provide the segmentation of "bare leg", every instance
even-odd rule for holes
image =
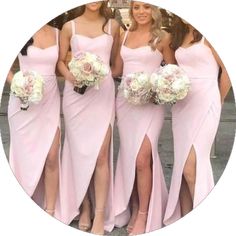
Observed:
[[[152,176],[151,161],[152,157],[151,144],[147,136],[145,136],[137,157],[136,165],[137,171],[137,183],[139,202],[139,210],[131,235],[135,235],[145,233],[146,224],[149,204],[152,186]]]
[[[84,231],[88,231],[91,227],[91,208],[89,199],[88,194],[87,192],[83,200],[81,207],[81,211],[79,219],[79,224],[78,226],[79,230]]]
[[[50,215],[54,215],[54,212],[56,200],[58,192],[59,180],[59,164],[58,166],[59,159],[58,159],[60,140],[60,131],[61,130],[57,129],[54,139],[48,154],[45,165],[44,170],[44,182],[45,188],[46,210]]]
[[[180,195],[181,205],[182,215],[185,215],[193,209],[194,192],[195,188],[196,174],[196,154],[194,148],[192,147],[190,151],[189,155],[186,161],[183,172],[183,176],[181,190]]]
[[[127,227],[127,231],[129,234],[132,230],[138,213],[139,206],[138,199],[137,185],[136,176],[135,179],[133,190],[131,196],[130,202],[131,210],[131,216]]]
[[[181,215],[184,216],[190,212],[193,208],[193,203],[192,199],[188,186],[184,177],[182,177],[182,182],[180,192],[180,199],[181,211]]]
[[[109,126],[107,133],[99,153],[94,174],[94,178],[95,198],[95,215],[92,228],[91,233],[96,234],[103,235],[104,233],[104,226],[105,206],[108,192],[109,184],[109,153],[110,149],[111,133],[111,127]]]

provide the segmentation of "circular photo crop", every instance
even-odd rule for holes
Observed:
[[[165,227],[184,217],[201,203],[210,193],[221,176],[227,164],[234,142],[236,123],[235,99],[230,79],[223,62],[211,43],[203,34],[190,23],[168,10],[146,2],[122,0],[111,0],[88,3],[69,10],[56,17],[36,31],[17,54],[7,76],[3,91],[0,112],[1,137],[6,156],[13,173],[25,192],[43,211],[67,225],[95,235],[137,235],[151,232]]]

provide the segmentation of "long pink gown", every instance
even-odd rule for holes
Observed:
[[[164,223],[169,225],[181,217],[180,210],[179,196],[184,166],[191,148],[193,146],[196,153],[196,180],[193,205],[194,208],[207,196],[214,186],[213,174],[210,159],[210,155],[211,147],[215,137],[219,123],[221,111],[220,95],[218,85],[218,76],[219,68],[210,48],[204,44],[204,39],[187,48],[178,48],[175,54],[179,66],[187,72],[191,82],[191,87],[187,97],[172,107],[172,125],[174,141],[174,164],[172,177]]]
[[[23,112],[20,108],[20,100],[11,94],[8,109],[8,116],[10,131],[10,152],[9,157],[10,165],[17,179],[25,191],[30,196],[42,207],[44,207],[44,191],[42,174],[47,156],[58,128],[60,129],[60,96],[55,71],[58,55],[58,41],[56,44],[44,49],[39,48],[33,45],[29,46],[26,55],[19,54],[18,56],[20,68],[21,71],[34,70],[43,76],[45,82],[44,85],[43,97],[39,104],[30,104],[29,109]],[[57,42],[58,40],[58,30],[56,29]]]
[[[68,224],[79,214],[79,208],[89,187],[95,168],[98,156],[100,150],[109,126],[113,127],[115,112],[115,89],[113,80],[110,71],[109,74],[102,82],[98,91],[93,87],[88,88],[83,95],[76,93],[73,89],[73,84],[67,81],[65,83],[63,103],[63,110],[65,122],[65,138],[62,159],[62,172],[61,187],[62,221]],[[112,46],[113,42],[113,38],[111,34],[111,21],[108,22],[108,32],[94,38],[92,38],[76,33],[75,26],[75,22],[71,20],[72,28],[71,48],[72,50],[72,56],[81,51],[89,52],[100,56],[103,62],[109,65]],[[111,231],[114,223],[114,214],[112,209],[113,205],[113,146],[111,141],[110,148],[109,167],[110,169],[109,190],[105,208],[105,230]]]
[[[129,202],[134,184],[136,168],[136,158],[145,136],[147,136],[150,141],[152,149],[152,172],[153,170],[152,181],[153,181],[150,202],[148,212],[148,217],[146,227],[146,233],[161,228],[163,225],[163,220],[165,208],[167,200],[167,190],[162,168],[158,153],[158,141],[164,120],[165,109],[163,105],[146,104],[144,105],[133,105],[127,102],[119,90],[116,101],[117,117],[117,122],[120,138],[120,146],[115,177],[115,195],[115,223],[117,227],[121,227],[127,224],[129,220],[130,214]],[[149,46],[145,46],[134,49],[129,48],[124,45],[127,35],[126,33],[121,50],[121,56],[123,60],[123,75],[124,75],[134,72],[141,72],[152,73],[159,67],[163,59],[162,55],[158,50],[154,51]]]

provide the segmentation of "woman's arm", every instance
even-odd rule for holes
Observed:
[[[13,67],[15,63],[19,64],[18,58],[17,56],[13,63],[10,70],[9,70],[6,80],[10,85],[14,76]]]
[[[207,40],[206,43],[210,48],[212,51],[214,57],[216,61],[220,67],[222,71],[219,80],[219,87],[221,98],[221,102],[223,105],[224,101],[224,100],[228,93],[231,87],[231,82],[229,76],[223,63],[219,56],[215,50]]]
[[[111,68],[112,72],[112,77],[114,78],[118,78],[116,77],[122,76],[123,70],[123,61],[120,54],[121,47],[123,42],[125,32],[124,34],[123,32],[120,38],[120,41],[118,46],[118,50],[117,51],[116,56],[113,63],[112,64]]]
[[[7,76],[6,82],[7,81],[10,85],[13,78],[14,74],[13,74],[12,70],[10,70]]]
[[[64,79],[69,81],[74,84],[75,80],[75,78],[71,72],[69,70],[66,64],[67,55],[69,51],[70,45],[70,40],[72,35],[71,28],[71,22],[66,22],[68,23],[65,23],[60,33],[59,42],[59,56],[57,66],[57,68],[59,72],[64,78]]]
[[[120,35],[120,27],[117,21],[112,19],[112,30],[113,42],[111,54],[111,65],[113,65],[117,54],[119,49]]]
[[[164,35],[161,42],[162,46],[162,50],[163,58],[166,64],[176,64],[175,54],[174,50],[170,47],[171,41],[171,34],[166,32],[167,31],[163,31],[164,33]]]

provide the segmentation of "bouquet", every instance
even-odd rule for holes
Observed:
[[[173,105],[174,104],[179,100],[181,100],[186,97],[190,87],[190,81],[184,70],[179,67],[179,66],[173,64],[169,64],[161,68],[156,72],[152,74],[150,78],[150,82],[152,85],[153,97],[155,105],[156,104],[169,104]]]
[[[140,105],[145,104],[149,102],[152,96],[151,89],[151,85],[149,79],[149,75],[143,72],[138,72],[134,73],[128,74],[127,75],[123,77],[119,90],[123,90],[123,95],[127,100],[128,102],[133,104],[136,105]]]
[[[42,76],[36,72],[34,71],[28,71],[24,72],[20,71],[16,73],[15,73],[12,80],[10,89],[12,94],[17,97],[21,100],[21,110],[27,110],[29,106],[30,103],[34,103],[36,104],[42,99],[43,95],[43,88],[44,80]]]
[[[75,77],[76,81],[75,85],[74,90],[75,91],[81,94],[84,94],[87,87],[93,86],[96,88],[94,89],[99,89],[99,85],[109,72],[109,67],[105,64],[103,62],[100,57],[94,54],[87,52],[81,52],[72,58],[68,65],[70,71]]]

